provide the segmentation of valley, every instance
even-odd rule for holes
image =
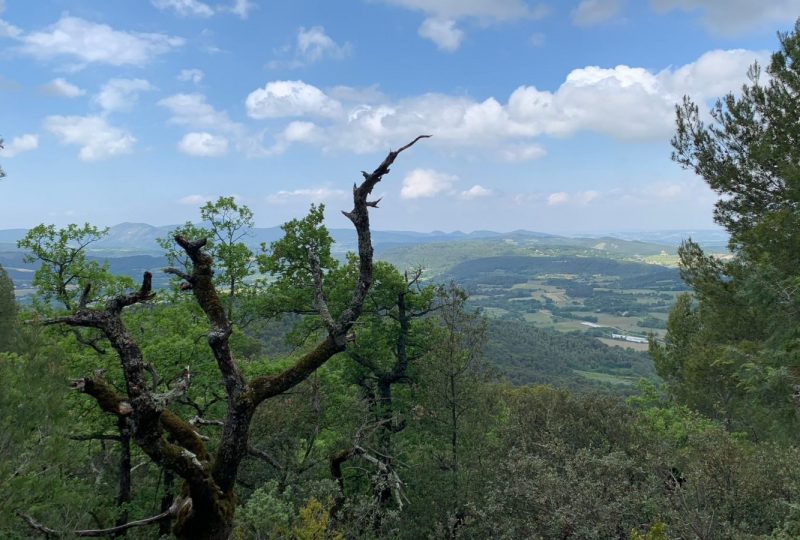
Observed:
[[[616,392],[629,393],[640,378],[656,378],[647,351],[647,337],[662,338],[669,310],[678,294],[686,290],[677,268],[676,243],[690,235],[706,240],[708,248],[720,250],[720,237],[712,231],[693,233],[675,231],[642,235],[649,241],[638,240],[632,233],[594,238],[561,236],[532,232],[419,233],[396,231],[375,231],[376,258],[406,269],[423,268],[423,280],[434,283],[456,282],[470,294],[469,304],[488,317],[488,344],[484,352],[505,378],[515,384],[546,383],[578,389],[602,388]],[[171,227],[156,227],[140,224],[123,224],[111,228],[107,237],[91,246],[89,257],[109,265],[110,272],[138,279],[144,271],[151,271],[156,289],[169,286],[169,277],[161,271],[167,264],[154,239],[167,235]],[[25,233],[20,230],[0,231],[0,262],[14,281],[18,298],[24,303],[33,290],[32,281],[36,266],[23,260],[24,255],[13,243]],[[333,229],[334,253],[340,258],[354,247],[355,239],[351,231]],[[247,243],[254,249],[279,237],[280,228],[253,229]]]

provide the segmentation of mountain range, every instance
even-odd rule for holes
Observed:
[[[720,230],[679,230],[559,235],[523,230],[508,232],[499,232],[482,230],[465,233],[460,231],[448,232],[436,231],[426,232],[379,230],[372,233],[375,248],[378,253],[398,246],[437,243],[467,240],[509,239],[514,240],[549,239],[549,243],[562,239],[614,239],[654,244],[673,248],[689,237],[709,248],[723,249],[727,242],[727,234]],[[167,237],[176,225],[157,226],[141,223],[123,223],[110,227],[106,237],[90,246],[90,251],[99,252],[108,257],[136,254],[146,254],[157,255],[163,252],[156,242],[157,238]],[[256,249],[263,243],[269,243],[278,239],[283,235],[280,227],[263,228],[253,228],[245,240],[249,247]],[[355,232],[351,229],[330,229],[337,252],[353,251],[357,246]],[[0,229],[0,251],[15,251],[17,241],[25,236],[27,229]]]

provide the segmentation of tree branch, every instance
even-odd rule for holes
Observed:
[[[265,451],[256,448],[248,444],[247,450],[248,454],[261,460],[267,463],[273,467],[278,470],[283,470],[284,466],[273,456]]]
[[[132,528],[149,525],[173,518],[177,512],[177,505],[173,504],[167,511],[157,515],[130,522],[110,528],[67,531],[57,531],[42,524],[29,515],[19,511],[16,514],[27,523],[30,528],[46,537],[61,537],[65,535],[71,535],[81,537],[98,537],[115,535]]]
[[[308,256],[314,283],[314,302],[317,309],[322,320],[329,332],[334,332],[336,324],[331,315],[328,306],[323,287],[324,283],[323,274],[319,257],[314,246],[308,247]]]

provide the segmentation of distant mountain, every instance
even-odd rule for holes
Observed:
[[[676,230],[625,232],[616,232],[601,235],[625,240],[640,241],[671,246],[678,246],[684,241],[690,239],[709,249],[715,248],[726,249],[730,235],[725,231],[721,229],[699,229],[695,230]],[[597,237],[598,235],[589,233],[574,236],[581,237]]]
[[[90,252],[102,252],[105,257],[123,256],[134,253],[157,255],[163,252],[155,239],[168,236],[178,225],[154,226],[143,223],[121,223],[110,228],[106,237],[90,246]],[[372,231],[373,242],[377,251],[397,246],[489,238],[496,238],[511,235],[519,235],[537,237],[551,237],[547,234],[525,231],[517,231],[513,233],[501,233],[490,231],[477,231],[469,233],[458,231],[448,233],[440,231],[424,232],[386,230],[388,231]],[[263,242],[268,244],[281,238],[283,233],[280,227],[254,228],[244,240],[253,249],[258,249]],[[345,252],[357,249],[357,239],[354,229],[329,229],[336,243],[334,249],[338,252]],[[27,229],[0,229],[0,251],[16,251],[16,242],[25,236]]]
[[[378,253],[401,247],[425,244],[446,243],[457,241],[499,240],[528,243],[532,242],[553,245],[569,244],[590,247],[598,244],[619,245],[620,241],[637,242],[667,246],[678,246],[682,240],[690,237],[707,247],[724,248],[728,238],[724,231],[714,230],[678,230],[643,232],[625,232],[606,234],[593,234],[562,236],[532,231],[520,230],[509,232],[499,232],[482,230],[465,233],[460,231],[448,232],[437,231],[425,232],[385,230],[387,231],[373,231],[373,243]],[[155,226],[143,223],[122,223],[109,228],[109,233],[104,239],[91,245],[90,250],[108,257],[141,254],[159,255],[163,252],[156,242],[157,238],[166,237],[177,225]],[[283,236],[280,227],[254,228],[245,240],[251,248],[256,249],[263,243],[273,242]],[[331,229],[330,233],[336,242],[335,249],[339,253],[355,250],[357,246],[355,231],[351,229]],[[0,229],[0,251],[16,251],[16,242],[26,234],[27,229]],[[656,248],[640,246],[650,253]]]

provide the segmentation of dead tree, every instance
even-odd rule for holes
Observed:
[[[237,500],[234,490],[239,464],[247,454],[250,423],[256,408],[265,401],[289,390],[304,380],[334,355],[345,350],[349,334],[360,314],[373,278],[373,252],[369,220],[369,207],[377,207],[377,201],[367,200],[376,184],[387,174],[398,155],[426,136],[422,135],[396,151],[392,151],[372,173],[363,172],[363,181],[353,189],[353,210],[345,213],[357,231],[359,264],[358,280],[346,307],[336,319],[328,309],[324,288],[324,278],[315,249],[308,249],[309,261],[313,269],[316,306],[326,329],[326,337],[293,365],[277,375],[266,375],[247,380],[230,352],[229,341],[232,329],[222,302],[213,283],[213,260],[203,249],[206,239],[191,240],[176,235],[176,241],[192,261],[191,274],[174,268],[165,270],[184,279],[184,290],[190,290],[209,321],[208,344],[216,360],[226,394],[227,410],[223,423],[221,439],[214,454],[210,453],[204,440],[189,421],[181,418],[168,408],[170,402],[180,397],[188,389],[191,377],[189,368],[169,392],[158,394],[147,382],[147,366],[141,350],[122,320],[122,309],[152,299],[151,275],[146,272],[139,291],[113,298],[100,308],[88,307],[86,293],[74,314],[49,320],[44,323],[99,329],[119,356],[126,389],[122,394],[97,374],[73,382],[74,388],[93,397],[102,410],[117,417],[128,417],[131,421],[131,434],[135,443],[154,461],[184,480],[183,490],[167,513],[173,521],[173,532],[177,538],[197,540],[226,540],[231,533]],[[140,522],[152,523],[158,520],[145,519]],[[37,523],[39,530],[48,529]]]

